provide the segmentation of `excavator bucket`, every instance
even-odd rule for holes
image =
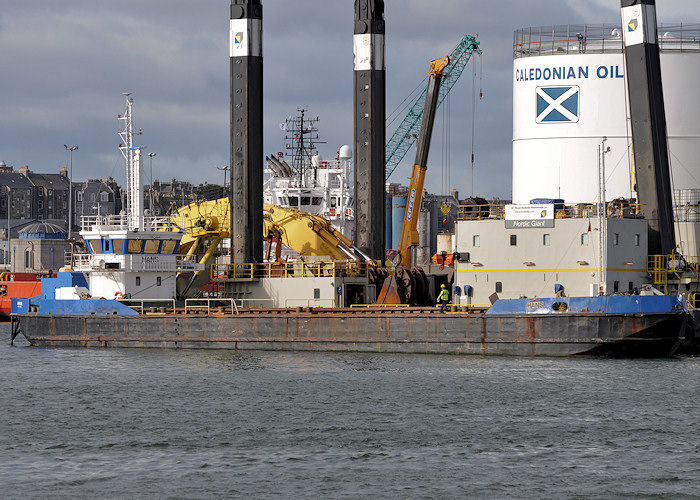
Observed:
[[[381,290],[377,299],[376,304],[401,304],[402,302],[401,298],[399,294],[397,282],[395,275],[391,274],[390,276],[385,279]]]

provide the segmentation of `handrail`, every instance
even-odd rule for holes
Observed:
[[[274,262],[262,263],[218,264],[211,265],[211,281],[254,280],[262,278],[287,278],[310,277],[332,277],[347,276],[354,277],[358,276],[363,277],[368,275],[369,265],[365,262],[331,261],[301,262],[294,262],[278,263]]]
[[[500,220],[505,218],[505,204],[472,204],[470,205],[458,205],[458,220]],[[554,203],[555,207],[555,218],[560,219],[580,219],[597,217],[599,209],[599,204],[578,204],[566,205],[558,203]],[[633,203],[621,202],[614,200],[606,203],[605,213],[608,218],[641,218],[640,211],[641,204]]]
[[[176,303],[175,299],[148,299],[122,298],[117,300],[122,303],[123,303],[129,307],[143,314],[145,309],[145,305],[153,303],[159,304],[161,303],[169,305],[169,311],[163,311],[166,312],[176,312]]]

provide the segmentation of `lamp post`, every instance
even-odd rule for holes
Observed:
[[[223,193],[223,197],[226,197],[226,185],[227,171],[231,170],[230,169],[230,166],[216,166],[217,169],[223,171],[224,173]]]
[[[153,178],[152,173],[153,157],[157,156],[157,153],[151,151],[148,155],[150,159],[150,177],[149,200],[149,208],[151,213],[151,217],[155,216],[154,215],[153,204]]]
[[[8,264],[8,272],[10,268],[9,266],[11,247],[11,230],[10,226],[11,196],[11,188],[8,184],[7,189],[7,250],[5,256],[5,263]]]
[[[69,183],[69,206],[68,229],[68,240],[72,239],[71,238],[72,220],[72,155],[74,151],[79,149],[77,145],[70,147],[64,144],[64,148],[69,151],[70,155],[70,160]]]

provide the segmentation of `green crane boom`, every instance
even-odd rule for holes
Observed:
[[[418,137],[425,103],[427,89],[427,85],[412,105],[410,109],[386,145],[386,156],[385,179],[389,178],[408,151],[413,143],[412,138]],[[472,36],[466,34],[449,55],[449,63],[444,72],[444,79],[439,91],[438,102],[438,108],[462,73],[472,54],[476,53],[480,55],[482,52],[479,47],[480,43]]]

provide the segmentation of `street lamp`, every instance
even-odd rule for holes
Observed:
[[[64,144],[64,148],[69,151],[70,155],[69,188],[69,206],[68,229],[68,240],[72,239],[71,238],[72,218],[72,156],[74,151],[79,149],[77,145],[70,147]]]
[[[7,190],[7,250],[5,254],[5,263],[8,264],[7,268],[8,272],[10,270],[9,261],[10,263],[11,235],[10,221],[11,199],[11,187],[8,185],[6,186]]]
[[[157,153],[153,152],[149,152],[148,155],[150,159],[150,177],[149,200],[149,206],[151,213],[152,218],[154,216],[153,205],[153,180],[152,171],[153,157],[157,156]]]
[[[223,171],[224,173],[223,193],[223,197],[226,197],[226,181],[227,173],[230,169],[230,167],[228,166],[221,166],[223,167],[216,166],[217,169]]]

